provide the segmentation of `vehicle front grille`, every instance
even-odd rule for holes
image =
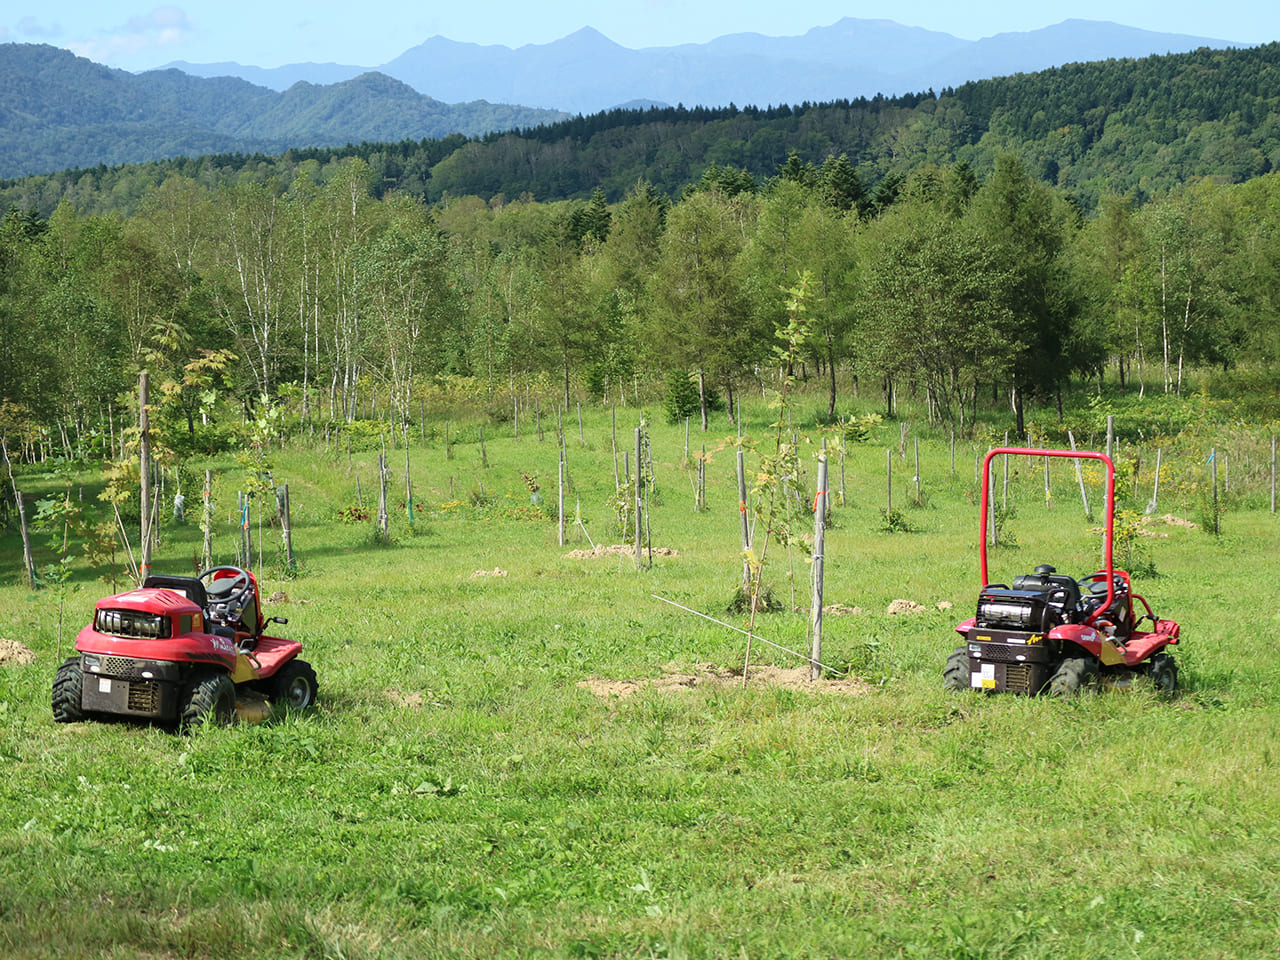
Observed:
[[[98,632],[120,637],[151,639],[170,638],[170,619],[163,615],[130,610],[110,609],[100,609],[95,614],[95,628]]]
[[[129,710],[148,713],[158,712],[161,708],[161,699],[160,684],[153,682],[130,682],[129,687],[127,705]]]
[[[132,658],[115,656],[108,656],[102,658],[99,672],[108,676],[121,677],[139,677],[146,662]]]
[[[1005,680],[1006,688],[1011,691],[1025,693],[1034,693],[1032,686],[1033,669],[1030,664],[1011,664],[1006,665]]]

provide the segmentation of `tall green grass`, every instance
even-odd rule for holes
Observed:
[[[1280,683],[1276,524],[1255,484],[1226,499],[1221,536],[1169,525],[1141,543],[1151,573],[1135,580],[1159,614],[1182,622],[1181,696],[1165,703],[1146,690],[1063,701],[945,693],[940,673],[978,588],[975,458],[992,438],[958,443],[953,476],[948,437],[912,424],[903,457],[897,422],[846,452],[846,503],[835,503],[825,545],[826,601],[863,610],[825,620],[824,661],[864,679],[860,694],[713,682],[602,699],[578,683],[742,667],[745,637],[652,599],[654,593],[742,627],[726,609],[742,576],[730,423],[716,422],[708,440],[708,511],[694,513],[682,428],[649,420],[659,489],[651,503],[653,544],[678,551],[638,571],[632,558],[566,559],[568,549],[590,546],[576,527],[561,549],[553,516],[534,508],[521,473],[537,476],[543,507],[555,505],[556,443],[486,427],[484,467],[477,436],[457,435],[448,460],[441,437],[409,449],[419,512],[410,528],[393,478],[392,543],[378,544],[371,523],[341,524],[340,509],[375,496],[376,453],[292,446],[273,452],[276,479],[290,483],[299,575],[283,579],[273,530],[264,539],[265,594],[288,593],[270,612],[286,616],[321,678],[319,707],[260,725],[208,730],[195,737],[120,723],[53,724],[47,703],[57,656],[55,605],[21,587],[17,538],[5,537],[0,561],[0,634],[33,650],[35,664],[0,666],[0,956],[29,958],[220,957],[1074,957],[1267,956],[1280,940]],[[1080,576],[1098,566],[1101,496],[1091,476],[1095,520],[1084,517],[1070,460],[1054,463],[1052,510],[1046,506],[1040,465],[1015,466],[1004,544],[990,553],[992,576],[1008,578],[1045,561]],[[609,411],[586,410],[583,445],[566,421],[570,503],[596,543],[610,543],[614,473]],[[801,546],[770,548],[765,578],[790,610],[758,618],[760,634],[791,649],[807,650],[808,562]],[[64,651],[105,586],[77,561],[67,605]],[[200,531],[166,523],[157,570],[190,571]],[[894,450],[895,494],[909,531],[884,533],[885,449]],[[1198,491],[1171,488],[1161,510],[1195,519]],[[235,501],[234,464],[217,463],[220,515]],[[754,663],[799,666],[795,658],[757,641]],[[618,409],[619,447],[629,449],[638,410]],[[224,519],[214,540],[219,562],[231,560],[233,526]],[[59,489],[54,479],[20,473],[28,497]],[[925,612],[891,618],[884,610],[897,597],[921,602]],[[913,438],[921,435],[922,498],[914,502]],[[1151,491],[1144,481],[1117,504],[1141,512]],[[763,435],[768,411],[749,408],[748,438]],[[1178,466],[1190,477],[1203,462],[1199,449]],[[404,449],[390,452],[393,477],[402,476]]]

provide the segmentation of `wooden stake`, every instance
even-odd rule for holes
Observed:
[[[1090,518],[1091,514],[1090,507],[1080,465],[1079,458],[1073,458],[1076,473],[1086,518]],[[1068,436],[1071,450],[1076,450],[1076,444],[1072,432],[1068,429]]]
[[[643,481],[642,436],[641,428],[637,427],[634,432],[635,450],[635,532],[636,537],[635,550],[635,559],[638,570],[642,564],[643,537],[642,532],[642,493]]]
[[[1162,452],[1162,448],[1158,448],[1154,475],[1152,496],[1146,508],[1145,513],[1149,515],[1155,514],[1158,509],[1158,490],[1160,475]]]
[[[151,542],[151,475],[149,421],[148,405],[149,401],[148,378],[148,371],[142,371],[139,376],[140,473],[141,486],[140,501],[141,511],[140,518],[141,552],[139,573],[144,583],[151,572],[152,547]]]
[[[296,561],[293,549],[291,535],[291,513],[288,484],[286,483],[279,488],[277,496],[282,527],[282,537],[285,549],[287,569],[291,572],[296,572]]]
[[[202,570],[208,570],[213,566],[212,551],[213,516],[212,483],[212,469],[206,469],[203,493],[202,538]]]
[[[749,560],[745,557],[751,548],[751,535],[747,512],[747,489],[746,485],[744,451],[739,446],[736,459],[740,517],[741,523],[741,539],[744,556],[743,565],[743,592],[749,594],[751,581],[751,572]]]
[[[886,465],[886,492],[887,490],[886,521],[892,513],[892,450],[887,450]]]
[[[821,676],[823,594],[825,530],[825,518],[827,506],[827,486],[828,466],[825,440],[818,461],[817,490],[814,503],[814,538],[812,554],[813,586],[811,606],[811,625],[812,637],[810,661],[810,681],[817,681]]]

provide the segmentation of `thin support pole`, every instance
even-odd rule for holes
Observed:
[[[1085,485],[1081,469],[1079,458],[1073,458],[1074,465],[1086,518],[1091,517],[1091,513]],[[1071,450],[1076,451],[1076,444],[1072,433],[1069,429],[1068,436]]]
[[[644,473],[642,455],[642,432],[640,427],[636,427],[634,431],[634,440],[635,458],[634,462],[635,474],[634,506],[635,514],[635,561],[638,570],[642,565],[643,545],[643,520],[642,516],[643,504],[642,490]]]
[[[827,487],[828,465],[825,441],[818,459],[817,489],[814,506],[814,538],[812,554],[813,587],[811,609],[811,623],[812,637],[810,663],[810,681],[816,681],[821,678],[822,628],[824,573],[825,521],[827,507]]]

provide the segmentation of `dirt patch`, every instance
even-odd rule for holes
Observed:
[[[620,555],[635,556],[635,545],[602,545],[586,550],[581,549],[571,551],[563,556],[569,559],[587,559]],[[643,552],[645,556],[651,555],[665,557],[675,557],[679,555],[675,549],[660,547],[653,548],[646,548]]]
[[[1191,521],[1176,516],[1171,514],[1166,514],[1158,518],[1151,518],[1152,522],[1158,522],[1170,526],[1193,530],[1197,528],[1197,524]]]
[[[896,599],[889,604],[886,610],[887,615],[897,615],[919,613],[924,611],[925,607],[917,602],[905,599]]]
[[[644,689],[671,690],[690,690],[700,687],[742,687],[742,675],[739,671],[708,664],[700,664],[693,667],[693,672],[672,672],[660,677],[635,680],[591,678],[577,682],[577,686],[605,699],[615,698],[624,699]],[[748,676],[748,685],[803,690],[812,692],[856,695],[864,692],[871,686],[857,677],[809,680],[809,667],[784,668],[773,666],[751,667]]]
[[[265,600],[266,603],[277,604],[285,604],[290,602],[290,598],[286,591],[281,590],[273,593]]]
[[[504,578],[508,576],[508,572],[500,567],[496,567],[492,570],[477,570],[471,574],[471,579],[477,579],[489,577],[493,577]]]
[[[33,664],[36,660],[36,656],[31,650],[21,643],[0,637],[0,665],[16,665],[23,666]]]
[[[823,611],[824,615],[837,616],[845,616],[860,615],[863,611],[861,607],[857,606],[850,606],[839,603],[834,603],[823,607]]]
[[[404,691],[397,688],[391,688],[385,691],[386,696],[397,706],[416,709],[423,707],[426,701],[424,695],[418,691]]]

